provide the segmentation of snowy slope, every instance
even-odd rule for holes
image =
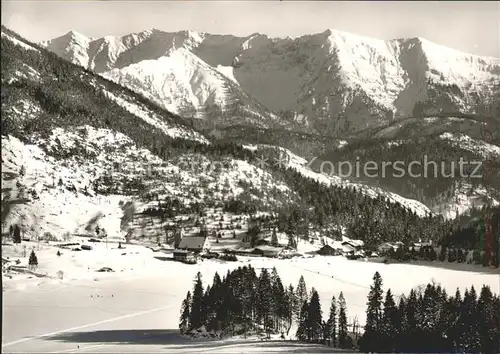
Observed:
[[[207,105],[216,105],[225,108],[229,100],[227,93],[226,80],[221,74],[203,62],[186,49],[181,48],[172,51],[167,55],[156,60],[149,60],[134,64],[121,69],[114,69],[102,75],[108,78],[130,88],[155,102],[162,102],[164,107],[175,113],[181,113],[182,108],[189,108],[198,111]]]
[[[312,170],[310,166],[312,162],[298,156],[287,149],[263,144],[257,145],[245,145],[244,147],[254,152],[259,156],[259,149],[277,149],[283,157],[284,166],[294,169],[304,176],[325,184],[339,186],[345,188],[355,188],[371,198],[375,198],[382,195],[392,203],[398,203],[422,217],[429,215],[431,212],[429,208],[419,201],[402,197],[394,193],[389,192],[379,188],[369,186],[364,184],[353,182],[335,175],[316,172]]]
[[[201,134],[195,131],[189,130],[184,127],[177,125],[177,126],[166,123],[163,119],[143,105],[138,103],[126,96],[118,96],[108,91],[104,90],[104,94],[110,99],[118,104],[129,112],[141,118],[146,122],[160,129],[168,136],[175,138],[183,138],[209,144],[209,141]]]
[[[267,172],[245,161],[232,159],[215,161],[199,154],[183,154],[166,162],[148,150],[139,148],[128,136],[105,129],[96,129],[87,125],[70,129],[55,128],[47,138],[37,134],[27,138],[33,143],[27,144],[14,137],[3,137],[2,158],[2,185],[3,197],[12,201],[12,208],[5,221],[4,226],[16,223],[22,225],[27,236],[33,237],[48,232],[59,238],[65,233],[85,233],[85,227],[91,223],[107,229],[110,235],[122,236],[127,231],[121,228],[122,204],[128,201],[134,202],[139,213],[149,204],[155,207],[160,199],[178,198],[184,206],[194,202],[209,203],[214,200],[225,200],[243,195],[247,198],[258,200],[262,207],[281,206],[293,194],[286,185]],[[138,181],[143,191],[139,193],[130,188],[130,182]],[[157,200],[149,197],[154,194],[159,196]],[[158,224],[158,231],[163,228]],[[20,172],[24,168],[24,175]],[[35,230],[32,225],[37,225]]]
[[[491,158],[500,158],[500,147],[480,140],[473,139],[469,136],[465,134],[455,133],[444,133],[440,135],[441,138],[468,150],[474,152],[478,153],[486,159]]]
[[[447,219],[453,219],[468,212],[473,208],[478,209],[485,205],[496,206],[500,204],[499,192],[483,186],[474,186],[469,183],[465,183],[460,186],[454,186],[449,193],[443,193],[439,201],[434,202],[430,208],[432,211],[441,215]]]
[[[2,109],[5,115],[4,119],[16,121],[15,125],[22,125],[38,124],[54,123],[58,124],[57,120],[36,121],[42,117],[47,118],[46,114],[50,109],[39,96],[33,95],[33,90],[22,90],[25,80],[35,87],[49,87],[52,92],[57,90],[70,91],[87,86],[87,90],[79,93],[79,98],[70,92],[68,96],[76,100],[69,106],[83,106],[87,103],[95,109],[100,109],[113,110],[113,102],[149,125],[149,128],[158,129],[168,137],[189,139],[204,143],[209,143],[203,135],[184,124],[180,117],[176,117],[171,113],[160,109],[145,99],[142,99],[132,92],[117,85],[113,85],[99,77],[75,68],[64,68],[56,66],[45,56],[49,53],[40,51],[6,28],[2,27],[2,44],[12,44],[24,50],[35,51],[39,57],[29,56],[24,56],[22,51],[12,51],[5,45],[2,49],[2,85],[9,85],[12,90],[3,102]],[[75,76],[69,83],[65,80],[59,81],[61,73],[67,74],[69,72],[76,72]],[[79,34],[71,33],[72,42],[87,43]],[[102,93],[109,101],[104,103],[95,93]],[[15,86],[18,81],[22,81],[21,86]],[[88,113],[88,107],[80,108]],[[73,113],[69,119],[74,119],[75,111]],[[63,124],[63,118],[59,124]]]
[[[15,44],[23,48],[24,49],[37,51],[39,50],[35,48],[24,42],[19,40],[13,36],[3,31],[3,29],[2,27],[1,37],[6,39]]]

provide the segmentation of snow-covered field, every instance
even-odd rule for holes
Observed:
[[[450,294],[458,287],[463,292],[466,287],[473,285],[479,290],[483,284],[488,284],[496,294],[500,291],[500,274],[460,271],[405,264],[387,264],[347,260],[341,256],[301,258],[284,260],[252,257],[239,257],[239,261],[225,263],[214,260],[206,260],[196,265],[188,265],[170,260],[171,255],[136,245],[125,245],[126,249],[118,249],[116,243],[95,243],[92,251],[63,250],[59,257],[54,246],[42,244],[37,252],[39,264],[38,273],[49,275],[41,278],[15,275],[10,279],[3,276],[3,352],[69,352],[73,351],[98,352],[160,352],[249,352],[277,351],[300,352],[327,350],[309,345],[304,347],[292,342],[262,342],[255,340],[200,341],[182,338],[177,331],[181,302],[192,286],[195,273],[202,272],[205,287],[211,281],[216,271],[222,274],[239,266],[250,264],[257,269],[276,267],[284,283],[296,285],[301,274],[304,275],[308,289],[315,287],[320,295],[325,317],[328,311],[331,297],[343,291],[347,302],[349,322],[356,318],[364,324],[366,299],[374,272],[379,271],[384,281],[384,289],[390,288],[396,296],[413,288],[434,281],[443,285]],[[23,246],[4,246],[3,255],[26,263],[28,259],[20,257]],[[116,272],[102,273],[95,271],[104,266],[112,267]],[[56,275],[61,269],[64,274],[61,280]],[[28,251],[36,244],[28,244]]]

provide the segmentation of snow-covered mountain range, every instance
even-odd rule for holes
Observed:
[[[241,37],[185,31],[170,33],[154,29],[119,37],[111,36],[93,39],[73,31],[41,44],[66,59],[83,66],[134,90],[173,112],[189,117],[213,119],[223,117],[228,124],[241,123],[286,126],[290,122],[314,132],[331,133],[350,132],[381,125],[395,119],[416,116],[460,113],[494,115],[495,107],[500,101],[500,59],[463,53],[420,38],[397,39],[385,41],[332,30],[296,38],[271,38],[262,34]]]

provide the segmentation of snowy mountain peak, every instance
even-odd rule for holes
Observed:
[[[62,57],[79,65],[86,67],[88,66],[89,59],[89,55],[88,53],[90,44],[93,39],[75,31],[70,31],[64,35],[48,41],[42,42],[41,44],[50,50],[58,54]]]
[[[421,37],[388,40],[376,39],[332,29],[320,33],[293,38],[270,38],[264,34],[257,33],[244,37],[203,33],[188,30],[170,33],[152,29],[139,34],[88,41],[81,40],[53,43],[46,47],[65,58],[109,77],[112,69],[114,80],[142,93],[153,90],[146,95],[162,106],[191,117],[193,105],[177,106],[178,102],[191,101],[185,96],[179,101],[180,92],[191,92],[194,87],[206,87],[206,92],[227,92],[229,86],[232,98],[210,100],[210,102],[229,102],[240,112],[267,110],[267,116],[277,113],[290,123],[303,125],[303,129],[329,134],[357,131],[383,124],[393,119],[426,115],[467,113],[472,114],[482,113],[492,115],[500,90],[500,59],[468,54],[433,43]],[[181,47],[201,60],[188,59],[191,64],[197,66],[186,71],[198,73],[195,81],[174,78],[172,70],[155,65],[155,73],[143,68],[135,73],[131,84],[131,66],[136,68],[175,54]],[[262,107],[258,109],[246,107],[236,97],[249,97]],[[217,71],[227,78],[222,87],[218,78],[200,86],[199,81],[213,76],[218,77]],[[226,108],[220,106],[207,116],[220,116],[218,112]],[[151,73],[146,77],[140,77],[145,72]],[[151,81],[160,86],[152,88]]]
[[[94,39],[79,32],[72,30],[71,30],[62,37],[70,38],[69,39],[81,42],[88,42]]]

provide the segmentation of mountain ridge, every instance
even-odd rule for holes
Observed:
[[[496,103],[500,101],[500,59],[469,54],[434,43],[421,37],[381,40],[330,29],[323,32],[292,38],[273,38],[257,33],[244,37],[221,35],[190,31],[164,32],[155,28],[123,36],[108,36],[93,40],[81,40],[81,34],[70,32],[53,40],[42,42],[43,46],[64,58],[106,76],[112,72],[113,80],[136,91],[154,90],[156,94],[151,99],[166,108],[189,116],[193,110],[201,118],[216,119],[221,111],[240,116],[243,121],[249,118],[245,111],[257,112],[257,118],[264,124],[274,121],[283,126],[291,124],[303,130],[337,135],[376,126],[395,119],[442,113],[460,113],[491,114]],[[167,59],[182,49],[199,58],[202,62],[182,63],[183,67],[192,66],[191,72],[220,72],[225,78],[223,86],[230,84],[225,81],[238,84],[224,94],[225,100],[234,100],[235,106],[243,109],[237,114],[220,104],[215,104],[217,111],[207,114],[203,113],[212,102],[190,100],[187,93],[197,91],[200,85],[213,92],[220,90],[221,84],[205,78],[185,80],[183,74],[159,67],[144,77],[143,72],[150,61]],[[186,97],[172,100],[171,90],[160,83],[154,87],[147,86],[153,75],[166,77],[175,86],[186,92]],[[255,108],[257,103],[265,108]],[[258,123],[250,120],[249,125]]]

